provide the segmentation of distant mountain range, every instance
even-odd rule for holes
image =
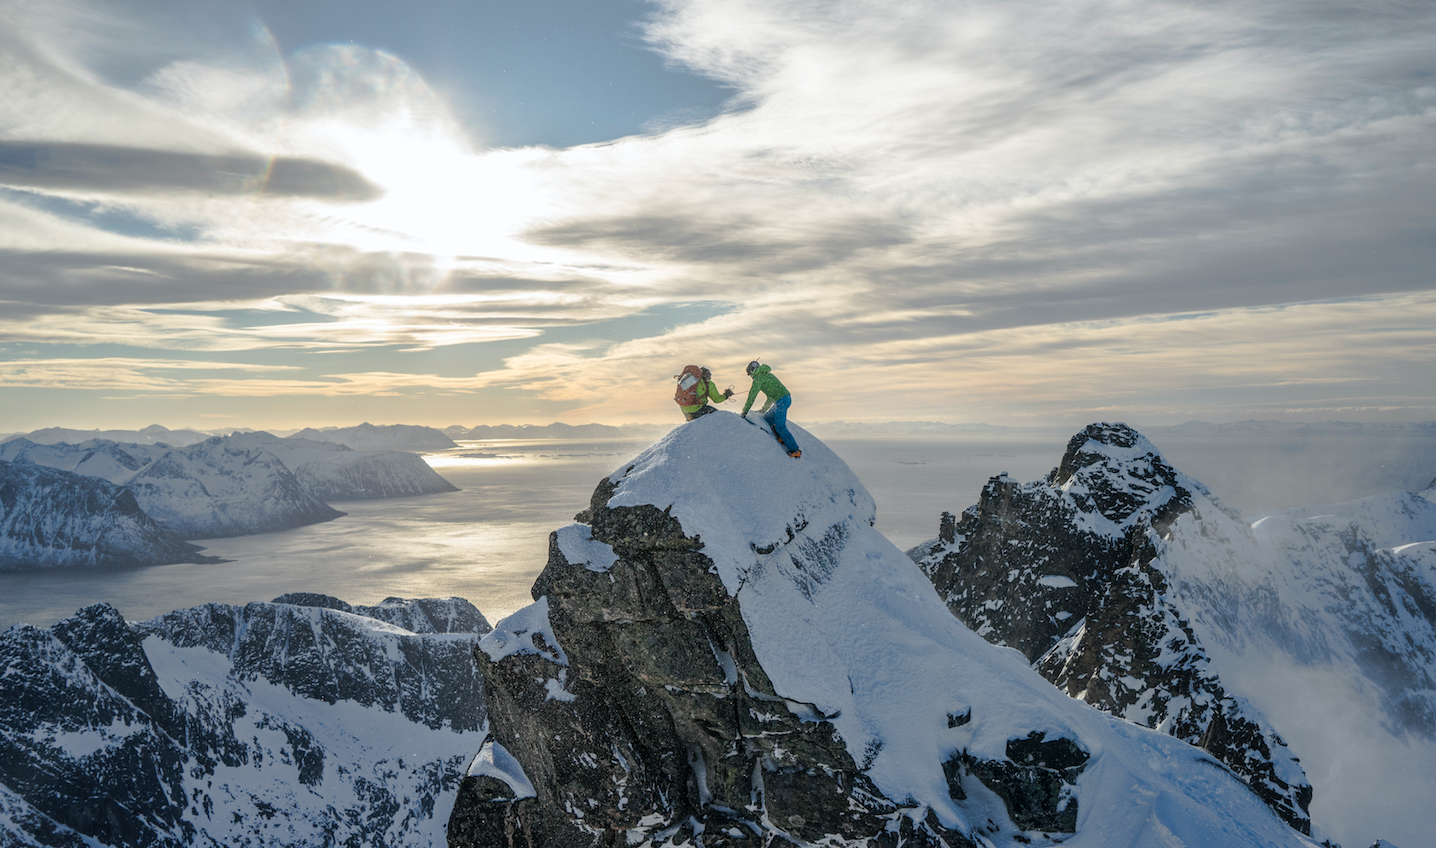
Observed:
[[[163,444],[175,447],[182,447],[209,439],[216,434],[187,429],[171,430],[156,424],[137,430],[90,430],[86,431],[55,427],[37,430],[24,434],[13,434],[0,438],[1,443],[24,437],[33,443],[47,445],[63,443],[78,444],[93,440],[107,440],[121,443],[145,445]]]
[[[345,428],[305,429],[291,434],[286,438],[330,442],[343,445],[357,451],[394,450],[425,451],[437,451],[457,447],[454,441],[442,432],[430,427],[415,425],[373,425],[366,422],[360,425]]]
[[[457,490],[415,453],[395,450],[357,451],[338,444],[252,432],[218,437],[177,449],[166,444],[126,444],[94,439],[78,444],[37,444],[23,437],[0,443],[0,460],[9,470],[9,496],[2,522],[8,568],[88,564],[156,564],[196,560],[193,546],[178,548],[148,529],[147,520],[183,539],[218,538],[284,530],[344,516],[326,502],[421,495]],[[68,473],[70,477],[21,470],[42,467]],[[105,482],[103,487],[76,481]]]

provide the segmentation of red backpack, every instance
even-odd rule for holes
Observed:
[[[703,379],[700,366],[694,365],[687,365],[681,374],[677,376],[678,382],[675,394],[675,402],[680,406],[691,406],[697,404]]]

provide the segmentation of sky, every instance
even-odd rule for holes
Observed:
[[[1436,4],[1425,2],[1066,0],[883,0],[547,0],[413,4],[372,0],[0,0],[0,364],[0,433],[48,427],[222,427],[674,421],[673,376],[693,362],[744,393],[748,360],[768,362],[794,395],[793,419],[1080,426],[1091,421],[1436,420]]]

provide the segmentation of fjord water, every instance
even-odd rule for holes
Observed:
[[[458,595],[476,604],[492,622],[530,602],[529,587],[547,559],[549,534],[587,507],[596,482],[639,453],[651,440],[563,441],[466,441],[460,448],[426,457],[439,473],[460,488],[458,492],[409,498],[335,503],[347,515],[334,521],[273,534],[200,541],[208,554],[231,560],[221,564],[184,564],[123,569],[63,569],[0,575],[0,629],[23,622],[45,627],[89,604],[106,600],[132,621],[207,602],[241,604],[298,591],[322,592],[358,604],[373,604],[389,596],[414,598]],[[1390,489],[1423,489],[1436,473],[1436,440],[1354,436],[1336,442],[1295,436],[1190,435],[1154,429],[1149,436],[1172,464],[1209,486],[1223,501],[1249,515],[1275,508],[1350,499]],[[903,550],[935,535],[941,511],[957,512],[976,502],[987,479],[1004,471],[1017,481],[1037,480],[1057,464],[1073,431],[1053,429],[937,436],[831,437],[824,441],[849,464],[877,502],[877,528]]]

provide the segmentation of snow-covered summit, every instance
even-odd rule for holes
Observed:
[[[837,846],[880,844],[1143,846],[1162,844],[1270,846],[1313,844],[1280,821],[1249,789],[1202,751],[1069,700],[1029,668],[1021,654],[986,643],[952,616],[923,573],[874,528],[874,502],[842,460],[800,426],[791,426],[804,455],[792,460],[765,429],[722,411],[681,426],[601,482],[577,530],[554,534],[548,566],[533,588],[539,602],[500,622],[477,654],[490,681],[492,732],[461,790],[449,831],[452,845],[500,845],[505,826],[539,844],[564,844],[625,830],[627,845],[659,846],[702,834],[704,845],[735,845],[748,838]]]

